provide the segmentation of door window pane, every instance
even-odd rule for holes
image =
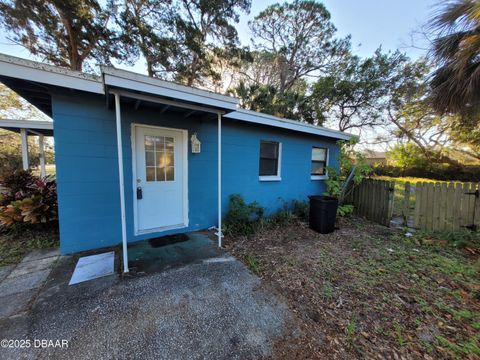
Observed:
[[[166,169],[166,180],[169,181],[174,181],[174,167],[172,166],[168,166]]]
[[[145,160],[146,162],[146,166],[155,166],[155,156],[153,151],[146,151],[145,156],[146,156]]]
[[[149,181],[155,181],[155,167],[147,167],[146,170],[146,180]]]
[[[146,181],[174,181],[174,137],[154,136],[147,135],[144,139],[145,153]]]

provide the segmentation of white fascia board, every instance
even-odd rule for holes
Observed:
[[[0,75],[6,77],[30,81],[67,88],[89,92],[103,94],[104,88],[100,77],[93,75],[41,63],[3,54],[0,54]]]
[[[233,119],[260,124],[297,131],[310,134],[319,135],[336,139],[345,140],[352,139],[353,135],[339,131],[313,125],[302,123],[298,121],[281,118],[253,111],[241,109],[237,111],[226,114],[224,117]]]
[[[219,94],[205,90],[198,89],[154,78],[124,70],[108,67],[102,67],[102,72],[104,75],[104,82],[106,86],[112,86],[130,90],[139,91],[160,96],[168,97],[176,99],[224,109],[233,110],[237,109],[239,100],[229,96]]]
[[[53,130],[53,121],[46,121],[26,120],[4,119],[0,119],[0,128],[13,128],[22,129],[20,128],[26,129],[49,130]]]

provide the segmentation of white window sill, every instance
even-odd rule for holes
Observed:
[[[279,176],[259,176],[259,181],[281,181],[281,177]]]
[[[311,175],[311,180],[324,180],[328,179],[328,175]]]

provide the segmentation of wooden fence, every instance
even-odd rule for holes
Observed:
[[[454,230],[463,228],[480,229],[480,211],[479,184],[471,183],[417,183],[415,187],[415,203],[413,217],[413,227],[429,230]],[[404,212],[404,217],[408,219],[408,207],[410,196],[410,185],[408,182],[405,189]]]
[[[354,211],[357,215],[362,216],[370,220],[389,227],[392,215],[393,207],[393,202],[394,182],[392,181],[369,179],[363,179],[361,183],[348,191],[344,201],[354,205]]]

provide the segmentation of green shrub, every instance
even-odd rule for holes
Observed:
[[[350,204],[341,204],[343,205],[339,205],[337,209],[337,215],[342,217],[347,216],[352,214],[354,210],[354,206]]]
[[[307,201],[294,200],[293,203],[293,207],[292,211],[295,216],[301,220],[307,222],[309,221],[309,202]]]
[[[229,205],[229,209],[224,220],[224,230],[226,235],[245,235],[247,236],[253,234],[256,230],[260,221],[263,217],[264,212],[264,208],[260,206],[257,202],[246,203],[240,194],[234,194],[230,196]]]
[[[402,177],[412,177],[433,179],[434,180],[449,181],[480,182],[480,166],[476,165],[464,165],[460,167],[446,164],[439,164],[431,163],[424,167],[412,167],[404,168],[388,165],[379,165],[374,168],[374,175],[379,176]]]

